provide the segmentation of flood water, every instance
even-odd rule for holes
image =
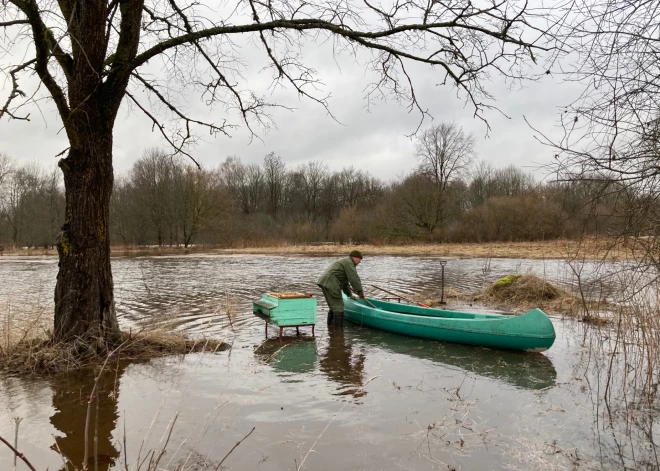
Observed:
[[[324,321],[326,307],[314,282],[333,257],[234,256],[193,255],[176,257],[113,258],[117,308],[122,328],[140,329],[163,322],[194,335],[224,338],[233,347],[218,353],[165,358],[139,363],[115,362],[99,382],[99,408],[92,409],[91,422],[97,424],[98,470],[146,469],[166,447],[157,469],[216,469],[259,470],[360,470],[658,469],[656,433],[660,433],[660,412],[615,392],[603,403],[604,369],[626,368],[624,363],[611,365],[593,346],[607,344],[609,331],[586,332],[587,327],[572,320],[553,319],[558,338],[552,348],[543,354],[514,353],[415,339],[349,325],[341,332],[327,332]],[[93,373],[37,379],[1,378],[0,383],[0,436],[14,440],[14,417],[20,417],[19,448],[38,469],[65,470],[63,455],[80,469],[83,459],[85,420]],[[576,270],[562,260],[450,259],[444,271],[447,286],[473,291],[505,274],[531,272],[569,289],[577,289]],[[54,258],[6,258],[0,258],[0,309],[51,309],[57,263]],[[268,290],[312,292],[319,295],[319,320],[314,339],[306,328],[298,339],[292,329],[284,342],[277,341],[275,328],[268,333],[272,338],[264,342],[264,323],[251,314],[251,302]],[[372,284],[408,294],[440,292],[441,268],[437,257],[367,257],[358,269],[369,293]],[[582,288],[600,297],[612,297],[617,278],[617,266],[580,265]],[[13,460],[9,450],[0,448],[0,469],[11,469]],[[226,314],[227,303],[234,314],[230,323]],[[480,306],[449,306],[481,310]],[[247,436],[227,457],[233,446]]]

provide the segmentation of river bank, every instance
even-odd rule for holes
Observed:
[[[634,258],[634,251],[629,247],[609,239],[561,240],[526,242],[460,243],[424,244],[403,244],[399,245],[387,244],[304,244],[285,243],[276,245],[252,246],[225,248],[207,245],[197,245],[188,247],[178,246],[111,246],[111,255],[115,257],[136,256],[154,256],[198,254],[217,254],[234,255],[238,254],[324,256],[344,255],[354,248],[359,248],[365,256],[376,255],[431,256],[453,258],[506,258],[553,259],[576,258],[587,260],[624,260]],[[5,247],[4,255],[25,256],[55,256],[58,252],[53,248],[14,249]]]

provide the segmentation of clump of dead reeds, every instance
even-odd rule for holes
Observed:
[[[525,311],[537,307],[548,312],[581,317],[584,321],[590,321],[592,317],[591,313],[612,309],[612,306],[601,300],[592,300],[577,296],[533,274],[509,275],[501,278],[485,288],[480,292],[473,296],[474,301],[506,308],[518,312]]]
[[[219,340],[205,338],[199,339],[192,339],[182,334],[158,331],[137,333],[123,332],[120,341],[115,343],[107,343],[102,339],[76,339],[70,342],[58,342],[50,338],[28,338],[10,346],[0,348],[0,371],[4,374],[33,375],[47,375],[58,374],[101,365],[106,360],[108,353],[121,345],[121,357],[126,360],[141,360],[170,355],[185,354],[197,352],[216,352],[225,348],[225,344]]]
[[[169,355],[184,354],[196,352],[215,352],[224,348],[225,344],[221,340],[206,338],[191,338],[184,334],[167,327],[167,323],[158,326],[150,325],[140,326],[140,331],[123,332],[117,341],[109,342],[104,339],[76,339],[66,342],[58,342],[52,338],[52,314],[46,308],[34,309],[23,307],[19,315],[16,309],[9,303],[0,307],[0,373],[5,374],[32,375],[46,375],[63,373],[88,367],[96,367],[104,362],[109,352],[121,345],[121,357],[128,360],[140,360]]]
[[[521,275],[515,274],[503,277],[478,292],[464,292],[452,287],[444,287],[444,299],[449,305],[453,303],[470,304],[474,303],[516,313],[524,312],[537,307],[549,313],[560,314],[579,318],[584,321],[595,323],[607,322],[611,317],[601,316],[597,314],[605,311],[612,312],[616,307],[601,300],[586,299],[575,295],[532,274]],[[441,307],[439,293],[430,293],[426,292],[411,296],[415,302],[422,303],[431,307]]]
[[[555,301],[564,298],[571,297],[571,294],[532,274],[524,275],[509,275],[501,278],[490,285],[483,291],[483,295],[498,301],[521,303],[544,301]]]

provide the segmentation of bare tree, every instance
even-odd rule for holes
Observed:
[[[267,213],[272,217],[276,219],[282,197],[283,184],[285,173],[285,165],[281,157],[272,152],[264,157],[264,177],[266,189],[267,200],[266,204],[267,208]]]
[[[227,158],[220,166],[219,170],[223,183],[227,188],[234,202],[243,214],[247,214],[250,212],[249,195],[248,191],[246,170],[245,166],[238,157],[233,156]]]
[[[29,119],[26,103],[39,99],[44,89],[57,110],[70,145],[59,165],[63,173],[66,192],[66,215],[58,246],[60,260],[55,296],[55,339],[118,336],[109,253],[109,209],[113,180],[112,153],[114,122],[123,103],[144,114],[177,152],[189,154],[186,145],[195,141],[195,128],[223,136],[240,123],[252,130],[273,124],[267,110],[279,105],[248,89],[238,70],[243,58],[236,41],[241,35],[261,45],[265,64],[273,73],[273,86],[288,85],[301,97],[309,98],[328,110],[327,96],[317,91],[322,79],[304,60],[300,47],[306,40],[333,41],[337,52],[355,54],[360,50],[370,51],[369,66],[377,76],[367,90],[367,100],[392,95],[423,115],[427,112],[418,101],[408,67],[412,62],[427,64],[440,72],[438,81],[456,87],[473,106],[477,117],[493,106],[484,84],[494,72],[516,79],[522,78],[521,68],[543,50],[554,21],[545,21],[543,9],[515,0],[490,3],[457,1],[396,1],[387,7],[370,3],[290,0],[270,2],[240,0],[216,13],[209,2],[181,0],[63,0],[58,2],[30,0],[1,0],[0,25],[7,32],[2,38],[4,51],[16,47],[28,48],[26,60],[15,65],[10,54],[3,57],[2,69],[7,76],[9,92],[0,109],[0,116],[14,120]],[[177,91],[199,92],[207,103],[225,108],[228,119],[207,123],[188,114]],[[20,79],[35,72],[43,88],[27,91]],[[163,66],[156,75],[149,70],[149,62]],[[169,117],[177,124],[164,125]]]
[[[468,199],[467,203],[469,207],[477,207],[484,203],[492,194],[492,187],[491,183],[495,169],[492,165],[482,160],[477,164],[472,173],[472,178],[469,185]]]
[[[420,163],[420,171],[430,179],[441,190],[446,189],[451,180],[465,175],[475,156],[475,136],[465,134],[461,127],[454,123],[442,123],[433,126],[421,133],[416,140],[416,155]]]
[[[505,168],[497,169],[482,161],[476,168],[469,185],[468,201],[467,202],[470,207],[476,207],[482,204],[491,197],[502,196],[515,197],[523,195],[533,190],[535,183],[533,175],[524,173],[523,171],[511,165]]]
[[[9,175],[13,167],[13,163],[11,159],[6,153],[0,152],[0,188],[1,188],[8,175]]]
[[[8,177],[13,168],[13,163],[11,159],[7,154],[0,152],[0,224],[0,245],[2,244],[3,230],[5,226],[3,219],[5,219],[5,209],[7,193],[8,189],[7,184]]]
[[[44,185],[48,207],[47,227],[44,231],[45,235],[44,245],[54,246],[64,211],[64,195],[62,186],[61,173],[58,168],[54,167],[49,171]]]
[[[420,163],[419,167],[412,175],[408,176],[396,190],[396,199],[395,212],[402,221],[424,230],[428,233],[432,233],[445,222],[450,213],[451,185],[465,175],[475,156],[474,146],[475,140],[472,135],[466,135],[460,126],[453,123],[442,123],[431,127],[421,133],[416,140],[416,155]]]
[[[328,172],[327,166],[323,162],[317,161],[313,161],[301,168],[302,180],[302,191],[305,211],[309,220],[314,221],[319,217],[320,202],[323,188],[323,183],[327,176]]]
[[[250,164],[246,166],[245,177],[245,187],[247,206],[247,210],[246,214],[257,212],[262,206],[265,194],[264,173],[261,167],[257,164]]]
[[[37,201],[43,192],[45,182],[43,169],[36,163],[21,166],[12,170],[7,179],[6,201],[5,206],[6,215],[11,233],[12,244],[16,247],[20,246],[22,242],[29,246],[33,246],[35,233],[30,227],[34,221],[30,216],[36,209],[43,210],[44,206]]]
[[[183,170],[183,191],[181,197],[181,210],[179,214],[179,224],[182,231],[184,247],[187,247],[192,244],[202,229],[216,216],[223,210],[220,206],[222,199],[222,194],[218,186],[217,175],[206,170],[186,166]]]
[[[136,191],[134,195],[144,213],[145,219],[149,220],[156,234],[158,246],[162,246],[171,230],[174,214],[173,195],[174,187],[173,170],[174,164],[171,156],[158,149],[148,149],[135,164],[132,171],[132,176]]]
[[[112,233],[120,238],[125,246],[131,241],[135,242],[135,240],[131,240],[130,229],[132,225],[130,221],[131,214],[134,207],[134,198],[132,198],[132,189],[129,178],[125,175],[120,175],[115,177],[110,207],[110,213]]]

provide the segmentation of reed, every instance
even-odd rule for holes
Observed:
[[[173,312],[151,317],[152,320],[142,322],[134,328],[124,331],[117,342],[111,343],[102,338],[94,339],[76,339],[70,342],[59,342],[52,339],[52,313],[46,308],[33,308],[23,305],[19,312],[12,302],[0,307],[0,373],[20,375],[48,375],[64,373],[88,367],[97,367],[103,364],[109,352],[122,345],[122,358],[129,360],[141,360],[169,355],[184,354],[206,351],[214,352],[227,348],[225,341],[205,336],[192,338],[181,332],[176,332],[177,314]],[[228,316],[236,309],[229,303],[224,314]],[[228,295],[228,303],[232,298]]]

